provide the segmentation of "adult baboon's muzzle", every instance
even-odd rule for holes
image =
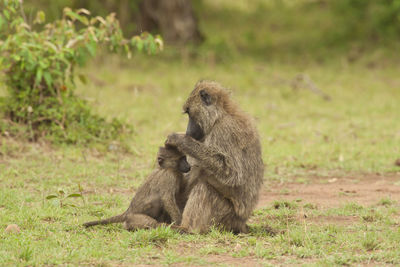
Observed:
[[[204,133],[202,128],[190,117],[189,116],[189,120],[187,128],[186,135],[190,136],[195,139],[197,140],[201,140],[204,136]]]

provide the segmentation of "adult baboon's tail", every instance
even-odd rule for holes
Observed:
[[[122,214],[105,219],[101,220],[93,221],[82,224],[84,225],[82,226],[89,227],[97,225],[102,225],[114,223],[119,223],[124,222],[125,218],[125,213],[122,213]]]

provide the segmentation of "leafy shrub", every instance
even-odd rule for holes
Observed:
[[[126,34],[130,33],[132,34],[136,28],[135,19],[138,14],[138,6],[141,0],[132,0],[128,1],[124,0],[102,1],[94,0],[87,0],[83,1],[77,0],[31,0],[25,2],[24,7],[26,13],[30,13],[33,10],[38,10],[36,9],[44,10],[46,14],[46,17],[50,22],[60,17],[62,14],[63,7],[67,6],[75,9],[84,8],[90,10],[92,15],[106,16],[108,14],[112,12],[117,12],[117,17],[123,27],[122,29]]]
[[[77,143],[115,139],[126,127],[119,121],[114,119],[111,123],[92,113],[87,103],[74,94],[76,75],[84,82],[84,77],[76,73],[77,66],[83,66],[88,59],[95,56],[97,51],[101,47],[106,47],[109,51],[117,53],[122,52],[130,57],[133,48],[150,53],[154,53],[163,47],[161,39],[146,33],[128,40],[124,38],[119,23],[114,14],[110,14],[106,18],[100,17],[90,17],[90,12],[84,8],[74,11],[65,7],[62,18],[51,23],[45,24],[45,12],[39,11],[31,26],[28,22],[23,11],[22,1],[16,0],[0,0],[0,66],[4,73],[3,79],[8,95],[0,100],[0,109],[8,120],[14,123],[26,125],[23,129],[32,140],[37,140],[40,136],[45,136],[56,142]],[[4,133],[6,129],[14,130],[3,123],[0,127],[0,131]]]

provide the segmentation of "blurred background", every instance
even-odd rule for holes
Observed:
[[[303,61],[316,60],[323,62],[339,55],[351,62],[359,60],[363,55],[369,55],[372,66],[376,59],[388,54],[396,54],[400,33],[400,1],[396,0],[256,0],[249,1],[241,0],[234,1],[222,0],[107,0],[98,1],[94,0],[80,1],[76,0],[31,0],[24,3],[28,13],[32,19],[38,9],[44,10],[49,21],[61,17],[63,8],[67,6],[74,8],[87,8],[94,15],[105,16],[111,12],[115,12],[127,37],[145,31],[160,34],[169,46],[190,47],[197,44],[196,49],[187,49],[177,56],[194,58],[199,57],[204,60],[215,61],[231,59],[238,56],[244,56],[269,61],[278,59],[288,61],[296,59]],[[172,51],[167,48],[167,54]]]
[[[33,0],[24,2],[27,19],[32,21],[38,10],[44,10],[47,22],[61,17],[64,7],[87,8],[95,16],[115,12],[126,37],[146,31],[161,35],[164,41],[164,50],[153,55],[134,53],[132,58],[99,53],[95,59],[78,71],[88,77],[88,83],[77,83],[76,93],[89,102],[96,112],[107,119],[118,118],[132,126],[134,135],[128,139],[129,146],[135,153],[127,159],[128,164],[137,163],[132,169],[148,171],[158,147],[170,132],[185,131],[187,120],[181,113],[181,105],[199,78],[217,80],[232,91],[234,99],[257,120],[262,142],[268,178],[313,173],[327,176],[333,171],[393,172],[400,168],[394,163],[400,156],[400,74],[398,70],[400,62],[400,0],[206,0],[58,0]]]

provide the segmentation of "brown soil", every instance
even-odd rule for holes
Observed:
[[[265,184],[258,204],[258,208],[266,207],[277,200],[301,200],[301,203],[310,203],[318,206],[318,208],[327,208],[336,207],[348,203],[356,203],[362,205],[371,205],[376,204],[382,199],[388,199],[400,201],[400,174],[387,175],[383,176],[375,175],[364,175],[366,174],[349,177],[337,178],[322,178],[318,177],[310,178],[301,183],[293,181],[289,182],[279,183],[270,182]]]
[[[263,266],[261,261],[255,258],[249,257],[233,257],[229,255],[207,255],[206,258],[208,263],[211,264],[216,264],[228,266]]]
[[[209,253],[211,254],[204,255],[203,258],[207,263],[207,266],[212,265],[235,266],[263,266],[261,260],[254,257],[249,256],[241,257],[234,257],[230,255],[224,254],[219,254]],[[195,244],[182,242],[175,250],[181,255],[192,255],[197,253],[199,249],[207,244],[197,243]],[[228,243],[224,245],[234,248],[235,251],[239,251],[241,249],[240,245]],[[190,264],[190,266],[199,266],[194,264]],[[177,264],[179,267],[181,264]],[[186,264],[182,264],[183,265],[187,266]]]

